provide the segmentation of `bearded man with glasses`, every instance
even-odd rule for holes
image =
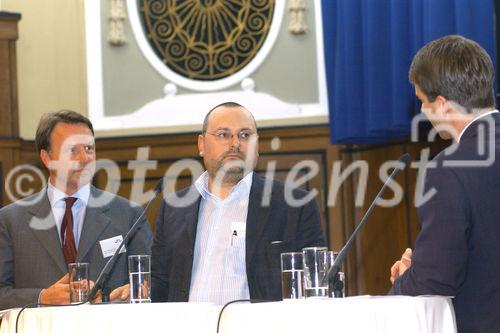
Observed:
[[[281,300],[280,253],[299,251],[304,247],[325,245],[318,208],[314,199],[301,201],[308,193],[293,185],[262,177],[254,172],[258,157],[258,137],[256,123],[252,114],[240,104],[227,102],[215,107],[207,113],[203,125],[202,132],[198,137],[199,154],[203,159],[206,170],[191,186],[165,198],[158,213],[154,243],[152,249],[152,301],[205,302],[220,304],[239,299],[268,300]],[[188,192],[195,193],[195,199],[188,205],[180,204]],[[287,200],[287,186],[292,186],[292,200]]]

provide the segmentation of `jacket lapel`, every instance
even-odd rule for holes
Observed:
[[[46,188],[37,195],[37,198],[39,194],[39,201],[28,207],[28,211],[33,217],[29,223],[30,229],[41,244],[47,251],[52,259],[63,274],[67,273],[67,266],[62,252],[61,243],[57,230],[56,223],[51,209],[46,190]]]
[[[189,252],[192,258],[194,250],[195,240],[197,228],[199,208],[201,200],[201,196],[194,205],[190,207],[187,207],[184,213],[184,220],[186,224],[185,234],[185,238],[187,241]]]
[[[107,228],[111,220],[105,213],[109,208],[108,202],[109,197],[105,195],[102,191],[97,190],[95,187],[91,186],[91,190],[89,200],[87,206],[81,235],[78,247],[76,261],[79,262],[83,260],[91,248],[95,245],[103,231]]]
[[[182,238],[186,240],[185,254],[190,260],[191,264],[185,266],[189,268],[189,272],[191,272],[192,265],[193,259],[195,242],[197,230],[199,210],[201,201],[201,196],[199,196],[197,200],[194,204],[184,208],[184,210],[180,212],[183,216],[183,222],[185,225],[185,227]]]
[[[249,269],[249,265],[256,250],[257,242],[261,237],[261,235],[267,223],[270,211],[270,204],[263,206],[262,201],[265,181],[264,178],[254,173],[249,198],[248,210],[246,228],[246,258],[247,272]]]
[[[194,251],[198,220],[199,209],[201,201],[201,196],[199,196],[196,202],[182,209],[178,210],[178,214],[176,218],[179,223],[180,228],[182,225],[183,230],[180,236],[179,244],[183,244],[184,245],[177,248],[179,254],[174,261],[174,271],[183,278],[177,279],[172,279],[179,282],[175,283],[175,282],[169,287],[175,290],[175,296],[173,299],[179,301],[187,301],[189,298],[189,293],[191,280]]]

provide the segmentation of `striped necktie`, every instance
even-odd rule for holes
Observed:
[[[66,202],[66,207],[62,222],[60,234],[61,236],[63,253],[67,264],[75,262],[76,256],[76,246],[73,231],[73,222],[72,207],[75,202],[78,199],[73,197],[68,197],[63,200]]]

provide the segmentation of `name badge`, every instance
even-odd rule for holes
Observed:
[[[233,222],[232,225],[232,235],[234,236],[241,237],[245,237],[246,233],[246,223],[244,222]]]
[[[112,256],[118,248],[123,239],[122,235],[117,236],[113,237],[103,240],[99,241],[103,255],[103,258],[106,258]],[[120,253],[126,253],[126,249],[124,245],[120,251]]]

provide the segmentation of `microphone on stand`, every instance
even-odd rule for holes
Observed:
[[[333,286],[334,294],[339,295],[343,288],[343,282],[339,278],[339,272],[347,254],[355,238],[367,220],[374,208],[376,203],[381,196],[388,185],[393,179],[397,173],[406,167],[406,164],[409,158],[409,154],[405,152],[399,159],[398,163],[381,188],[377,194],[364,215],[358,224],[346,243],[340,251],[334,261],[333,265],[329,269],[327,273],[323,279],[323,281],[330,281],[333,277]],[[400,166],[402,162],[403,166]]]
[[[146,206],[139,217],[138,217],[121,242],[111,258],[106,264],[101,271],[98,277],[95,282],[94,287],[90,291],[87,299],[91,302],[99,290],[103,291],[102,292],[102,302],[109,302],[109,292],[106,287],[107,279],[117,260],[121,250],[138,228],[141,223],[144,216],[149,209],[151,204],[157,196],[163,189],[163,177],[157,183],[155,187],[154,192],[151,197]]]

